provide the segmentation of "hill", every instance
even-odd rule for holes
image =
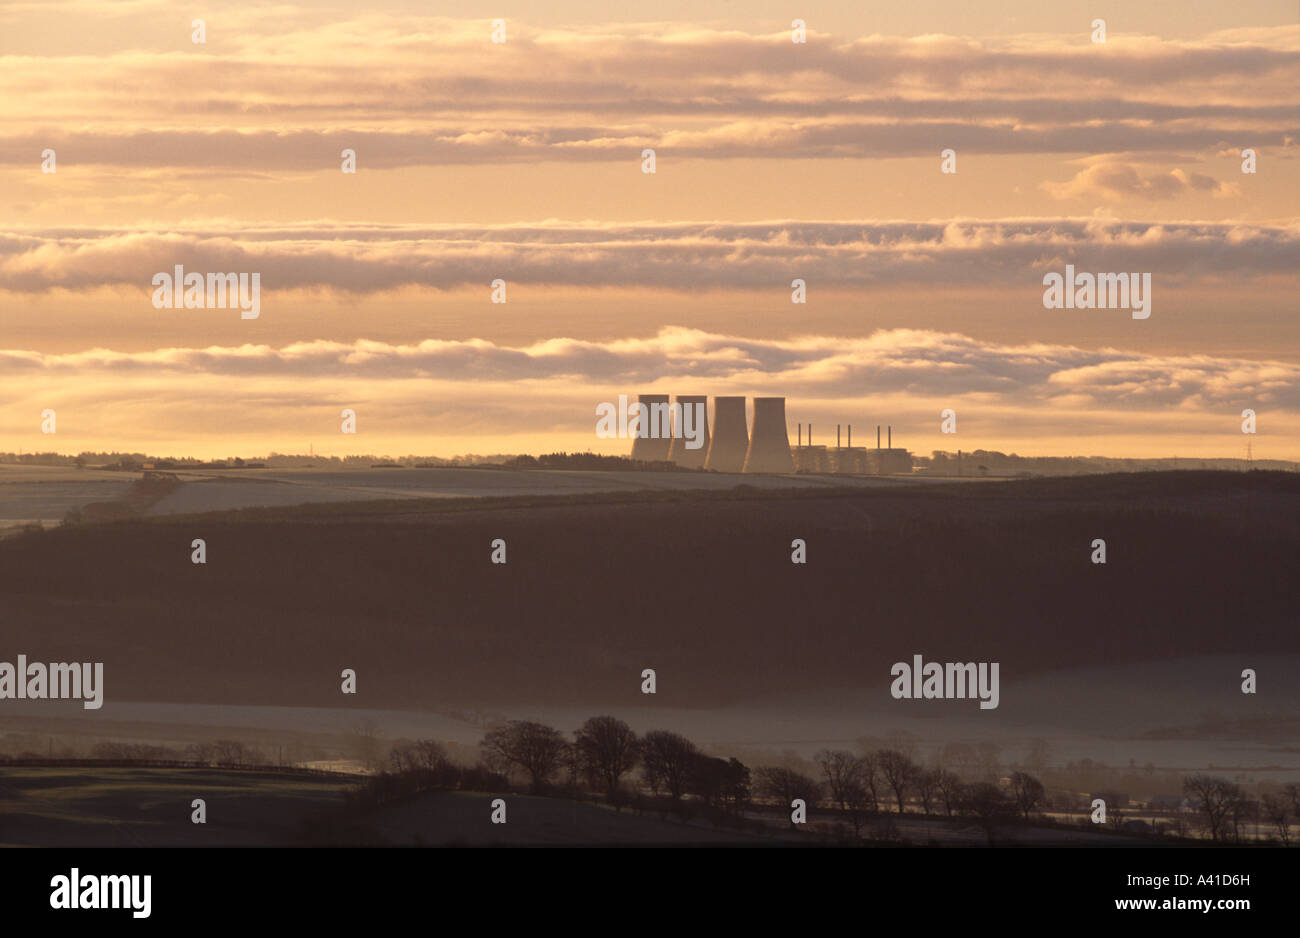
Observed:
[[[625,494],[341,504],[126,521],[32,533],[0,542],[0,606],[9,658],[104,661],[108,709],[114,699],[340,706],[339,672],[357,669],[360,706],[401,708],[464,703],[641,704],[641,669],[657,669],[660,698],[678,706],[712,706],[760,695],[882,682],[897,659],[1000,661],[1004,679],[1051,670],[1231,652],[1284,653],[1300,651],[1293,615],[1300,606],[1300,476],[1281,473],[1178,472],[907,487]],[[494,538],[507,540],[508,564],[489,563]],[[208,564],[190,564],[190,543],[206,539]],[[1089,562],[1094,538],[1107,540],[1108,564]],[[794,538],[807,541],[808,564],[790,563]]]

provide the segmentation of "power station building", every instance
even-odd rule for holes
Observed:
[[[913,466],[912,454],[904,448],[892,448],[892,426],[887,428],[886,446],[881,447],[881,427],[877,426],[876,448],[852,446],[852,425],[848,425],[847,445],[842,445],[841,426],[836,425],[836,443],[833,449],[826,445],[813,445],[813,425],[807,425],[806,443],[804,424],[799,424],[797,430],[797,443],[793,456],[796,472],[805,473],[861,474],[870,475],[911,474]]]
[[[797,472],[875,475],[912,473],[912,454],[906,449],[892,447],[892,427],[888,428],[886,446],[881,446],[881,427],[877,427],[876,448],[853,446],[851,424],[848,428],[847,445],[841,445],[841,426],[836,427],[836,446],[814,445],[812,424],[808,424],[806,445],[803,424],[798,425],[797,446],[791,447],[786,420],[786,399],[782,397],[754,397],[752,426],[747,420],[745,397],[739,396],[714,397],[713,420],[709,420],[706,395],[678,395],[673,406],[666,394],[641,394],[637,401],[646,405],[647,421],[633,441],[632,459],[673,462],[680,466],[732,473],[762,473],[783,474]],[[704,422],[701,447],[690,449],[679,423],[686,408],[704,403]]]

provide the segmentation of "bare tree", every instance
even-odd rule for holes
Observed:
[[[697,747],[689,740],[679,734],[664,730],[654,730],[645,734],[641,747],[641,753],[644,777],[653,791],[666,790],[674,800],[679,800],[686,791],[690,778],[690,773],[699,754]]]
[[[817,802],[817,784],[814,780],[795,771],[784,767],[759,767],[754,773],[756,791],[760,796],[773,799],[788,809],[796,798],[802,799],[809,810],[815,807]]]
[[[1230,813],[1232,825],[1233,840],[1238,841],[1243,839],[1242,827],[1244,822],[1253,822],[1255,833],[1255,839],[1258,839],[1258,829],[1261,807],[1258,801],[1251,799],[1242,792],[1238,798],[1234,799],[1230,807]]]
[[[1283,795],[1290,801],[1291,807],[1291,812],[1293,816],[1300,817],[1300,783],[1288,783],[1283,790]]]
[[[752,794],[752,774],[749,768],[734,757],[730,757],[727,762],[727,766],[724,776],[724,782],[721,794],[725,805],[738,816],[750,803]]]
[[[920,768],[915,777],[915,789],[924,814],[928,816],[931,812],[931,806],[939,795],[940,770]]]
[[[187,760],[203,765],[209,764],[213,761],[214,755],[214,748],[213,744],[204,742],[198,742],[187,746],[184,753]]]
[[[394,744],[390,750],[388,760],[389,769],[395,773],[409,772],[422,770],[439,771],[451,763],[442,744],[435,740],[427,739],[417,741],[401,740]]]
[[[1235,823],[1240,811],[1239,802],[1243,799],[1238,786],[1224,779],[1201,774],[1185,777],[1183,784],[1184,793],[1193,799],[1197,810],[1212,840],[1225,840],[1235,833]]]
[[[860,773],[859,782],[863,787],[870,809],[870,813],[875,814],[879,812],[879,807],[882,781],[876,753],[872,751],[864,751],[858,759]]]
[[[579,730],[575,731],[577,755],[585,772],[590,780],[612,798],[617,794],[621,778],[634,768],[639,757],[639,741],[636,734],[628,724],[611,716],[599,716],[588,719]]]
[[[861,783],[863,768],[860,760],[847,750],[822,750],[814,755],[814,760],[823,773],[827,792],[831,800],[843,810],[847,810],[848,803],[847,796],[849,787]]]
[[[898,750],[887,749],[877,753],[877,764],[884,779],[894,793],[900,815],[904,813],[904,805],[907,791],[913,784],[919,767],[906,755]]]
[[[226,767],[244,764],[248,761],[243,743],[233,740],[217,740],[213,745],[212,760],[215,765],[222,767]]]
[[[1014,803],[1026,822],[1030,820],[1031,814],[1043,801],[1046,795],[1045,788],[1039,780],[1028,773],[1017,771],[1011,776],[1012,790]]]
[[[417,767],[427,769],[440,770],[449,765],[451,761],[447,754],[445,747],[437,741],[432,739],[417,740],[413,745],[413,762]]]
[[[855,840],[860,837],[862,824],[867,814],[867,808],[870,796],[866,787],[860,780],[848,783],[842,791],[843,803],[853,826]],[[876,810],[874,803],[870,813],[875,814]]]
[[[959,776],[955,773],[946,769],[939,769],[936,774],[936,787],[947,815],[951,817],[955,810],[959,810],[963,794],[964,784]]]
[[[874,775],[874,771],[863,760],[847,750],[822,750],[814,755],[814,761],[821,768],[829,797],[850,819],[853,824],[855,840],[860,834],[861,820],[869,800],[875,811],[874,780],[870,789],[866,783],[869,774]]]
[[[528,774],[533,792],[539,792],[564,759],[568,747],[561,733],[556,729],[541,723],[515,720],[494,728],[484,736],[481,746],[489,766],[499,771],[515,766]]]
[[[1284,795],[1266,794],[1261,798],[1261,807],[1263,815],[1275,828],[1283,845],[1289,845],[1290,823],[1292,811],[1292,806],[1289,798]]]

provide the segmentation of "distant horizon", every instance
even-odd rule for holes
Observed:
[[[24,465],[7,457],[31,458],[52,456],[59,459],[71,460],[87,454],[106,457],[140,457],[145,461],[174,461],[203,463],[240,461],[248,463],[277,459],[281,460],[370,461],[439,461],[449,463],[465,460],[486,462],[524,457],[540,458],[544,456],[566,454],[571,456],[590,455],[631,459],[630,452],[601,452],[591,449],[554,449],[534,453],[512,452],[465,452],[449,456],[409,453],[398,454],[378,453],[297,453],[274,451],[258,455],[241,455],[207,456],[159,454],[127,450],[88,450],[73,452],[46,450],[26,452],[8,451],[0,452],[0,465]],[[1129,462],[1138,463],[1181,462],[1212,462],[1274,467],[1293,467],[1289,471],[1300,471],[1300,461],[1295,460],[1187,455],[1151,457],[1072,454],[1063,456],[1031,454],[982,448],[933,450],[924,453],[910,450],[914,459],[931,461],[936,453],[954,457],[960,452],[963,456],[992,455],[1008,459],[1028,460]],[[86,468],[100,468],[113,465],[107,463]],[[825,447],[832,450],[837,448],[833,443]]]

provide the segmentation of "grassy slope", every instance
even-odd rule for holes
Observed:
[[[255,772],[170,768],[69,768],[0,766],[0,846],[187,846],[286,845],[296,840],[298,819],[309,813],[341,804],[341,791],[351,783],[342,780]],[[206,800],[207,824],[191,823],[191,803],[196,797]]]

